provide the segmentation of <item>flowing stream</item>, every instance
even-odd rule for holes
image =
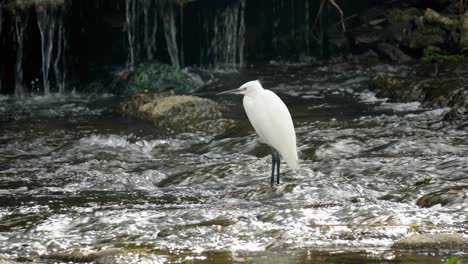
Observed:
[[[249,68],[237,73],[221,74],[198,93],[231,106],[233,117],[241,120],[239,128],[220,136],[203,133],[159,134],[149,124],[122,118],[116,112],[119,98],[111,94],[68,95],[22,98],[0,97],[0,258],[46,263],[103,260],[102,256],[112,257],[110,263],[203,261],[207,263],[245,262],[250,263],[341,263],[347,259],[353,263],[407,263],[440,263],[447,255],[401,253],[390,250],[395,241],[417,232],[465,232],[468,221],[468,204],[419,208],[414,202],[425,193],[468,182],[467,131],[437,125],[447,109],[424,109],[417,103],[389,103],[366,90],[366,80],[379,75],[409,74],[410,68],[383,65],[369,66],[347,63],[338,63],[333,65],[269,65]],[[261,79],[265,87],[278,93],[289,107],[295,122],[299,147],[302,153],[301,170],[293,173],[282,163],[282,184],[274,187],[269,186],[271,159],[268,148],[259,142],[247,121],[241,105],[241,96],[214,96],[218,91],[235,88],[250,79]],[[415,186],[416,181],[431,177],[431,184]],[[93,258],[86,252],[101,252]]]

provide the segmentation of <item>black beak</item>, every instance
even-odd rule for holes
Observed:
[[[240,90],[239,92],[239,89],[233,89],[231,90],[230,90],[218,93],[217,95],[228,94],[239,94]]]

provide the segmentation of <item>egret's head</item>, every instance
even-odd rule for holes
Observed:
[[[218,95],[225,94],[235,94],[246,95],[254,93],[260,90],[263,90],[263,88],[259,81],[257,80],[253,81],[250,81],[242,85],[240,88],[226,91],[219,93],[218,94]]]

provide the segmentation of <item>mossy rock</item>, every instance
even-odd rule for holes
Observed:
[[[397,241],[393,246],[393,248],[401,250],[412,250],[432,252],[437,251],[467,252],[468,252],[468,238],[460,234],[415,234]]]
[[[165,91],[169,90],[184,91],[191,91],[199,88],[197,83],[192,80],[189,75],[171,65],[155,63],[145,63],[137,66],[134,72],[132,72],[129,78],[128,86],[130,92],[140,92],[148,90],[151,91]]]
[[[227,109],[223,106],[209,99],[186,95],[177,95],[166,93],[145,92],[132,95],[121,103],[120,109],[124,115],[135,118],[152,122],[158,129],[172,133],[201,131],[211,133],[221,133],[235,125],[233,120],[224,118],[224,114]]]
[[[441,15],[432,9],[427,7],[424,13],[424,18],[426,22],[440,24],[449,28],[456,23],[454,22],[451,18],[444,16]]]
[[[88,262],[102,263],[99,259],[108,259],[109,257],[114,258],[118,255],[122,253],[121,249],[114,248],[102,249],[93,249],[85,250],[77,246],[72,248],[64,250],[51,252],[51,253],[41,256],[42,259],[49,259],[64,262],[83,262],[90,263]]]
[[[422,13],[419,9],[415,8],[394,8],[387,11],[386,15],[387,19],[393,23],[409,23],[414,21],[414,20],[419,18],[422,14]]]

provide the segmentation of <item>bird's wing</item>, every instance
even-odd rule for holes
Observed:
[[[263,90],[253,97],[251,96],[244,96],[244,107],[248,117],[257,134],[262,141],[276,149],[281,155],[292,169],[299,169],[296,144],[296,136],[291,116],[286,106],[278,96],[269,90]]]

